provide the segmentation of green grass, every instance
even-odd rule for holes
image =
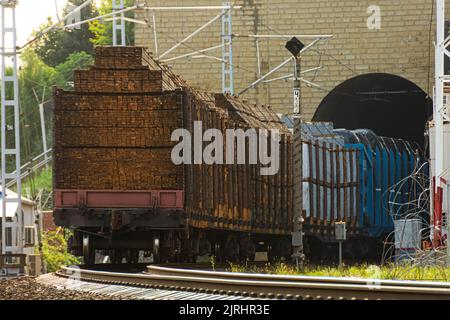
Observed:
[[[52,192],[52,169],[50,166],[49,168],[45,168],[38,173],[33,176],[29,176],[22,184],[23,193],[29,197],[33,194],[33,188],[36,193],[40,190],[44,190],[44,192]]]
[[[369,279],[402,280],[429,281],[439,281],[450,282],[450,268],[438,267],[413,267],[405,265],[395,265],[393,264],[379,267],[375,265],[348,266],[340,267],[306,267],[301,273],[293,266],[284,263],[270,264],[269,263],[262,267],[248,267],[240,265],[230,265],[228,271],[235,272],[254,272],[281,275],[298,275],[313,276],[336,277],[364,278]]]

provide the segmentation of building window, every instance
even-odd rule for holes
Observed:
[[[35,244],[35,227],[33,226],[29,226],[31,227],[25,227],[25,246],[34,246]]]
[[[11,247],[12,245],[12,228],[10,227],[6,227],[5,234],[6,239],[5,240],[6,247]]]

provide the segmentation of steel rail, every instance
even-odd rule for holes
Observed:
[[[355,283],[354,279],[345,284],[345,278],[339,282],[332,278],[327,281],[323,278],[304,277],[296,280],[283,276],[269,276],[250,274],[217,273],[201,274],[208,271],[193,272],[196,270],[184,270],[174,269],[171,275],[169,267],[165,270],[159,269],[160,273],[163,271],[167,274],[126,274],[122,273],[87,270],[71,267],[63,267],[57,274],[58,276],[85,281],[147,287],[180,291],[198,291],[219,292],[228,294],[266,298],[289,299],[333,299],[340,300],[344,299],[357,300],[450,300],[450,286],[440,287],[423,286],[401,285],[397,282],[380,284],[381,283]],[[190,276],[187,271],[192,271]]]
[[[225,272],[217,271],[208,271],[195,269],[191,269],[189,265],[185,265],[181,267],[168,267],[156,265],[147,266],[147,274],[158,275],[174,275],[190,277],[228,278],[239,279],[248,279],[258,281],[275,281],[319,283],[349,284],[375,286],[373,285],[388,286],[409,287],[432,288],[450,289],[450,283],[444,282],[426,281],[395,280],[354,278],[338,277],[324,277],[302,276],[278,275],[266,274]],[[191,268],[195,268],[194,264]]]

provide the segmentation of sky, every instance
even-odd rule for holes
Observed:
[[[18,36],[18,46],[24,44],[31,35],[32,31],[37,29],[41,24],[46,22],[48,17],[52,17],[55,22],[57,21],[57,10],[60,14],[67,1],[65,0],[20,0],[16,10],[16,20]]]
[[[52,17],[54,22],[56,21],[57,13],[55,3],[56,2],[58,9],[62,10],[67,0],[20,0],[16,10],[16,23],[18,39],[18,45],[20,46],[24,44],[31,35],[32,31],[38,29],[39,26],[47,21],[47,17]]]

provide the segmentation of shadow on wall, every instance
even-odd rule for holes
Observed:
[[[360,129],[372,129],[377,135],[389,137],[399,138],[424,144],[424,133],[426,122],[432,114],[432,101],[424,91],[414,83],[399,76],[380,73],[374,73],[357,76],[344,82],[338,86],[325,97],[319,106],[312,121],[320,121],[333,122],[336,128],[343,128],[351,130]]]

